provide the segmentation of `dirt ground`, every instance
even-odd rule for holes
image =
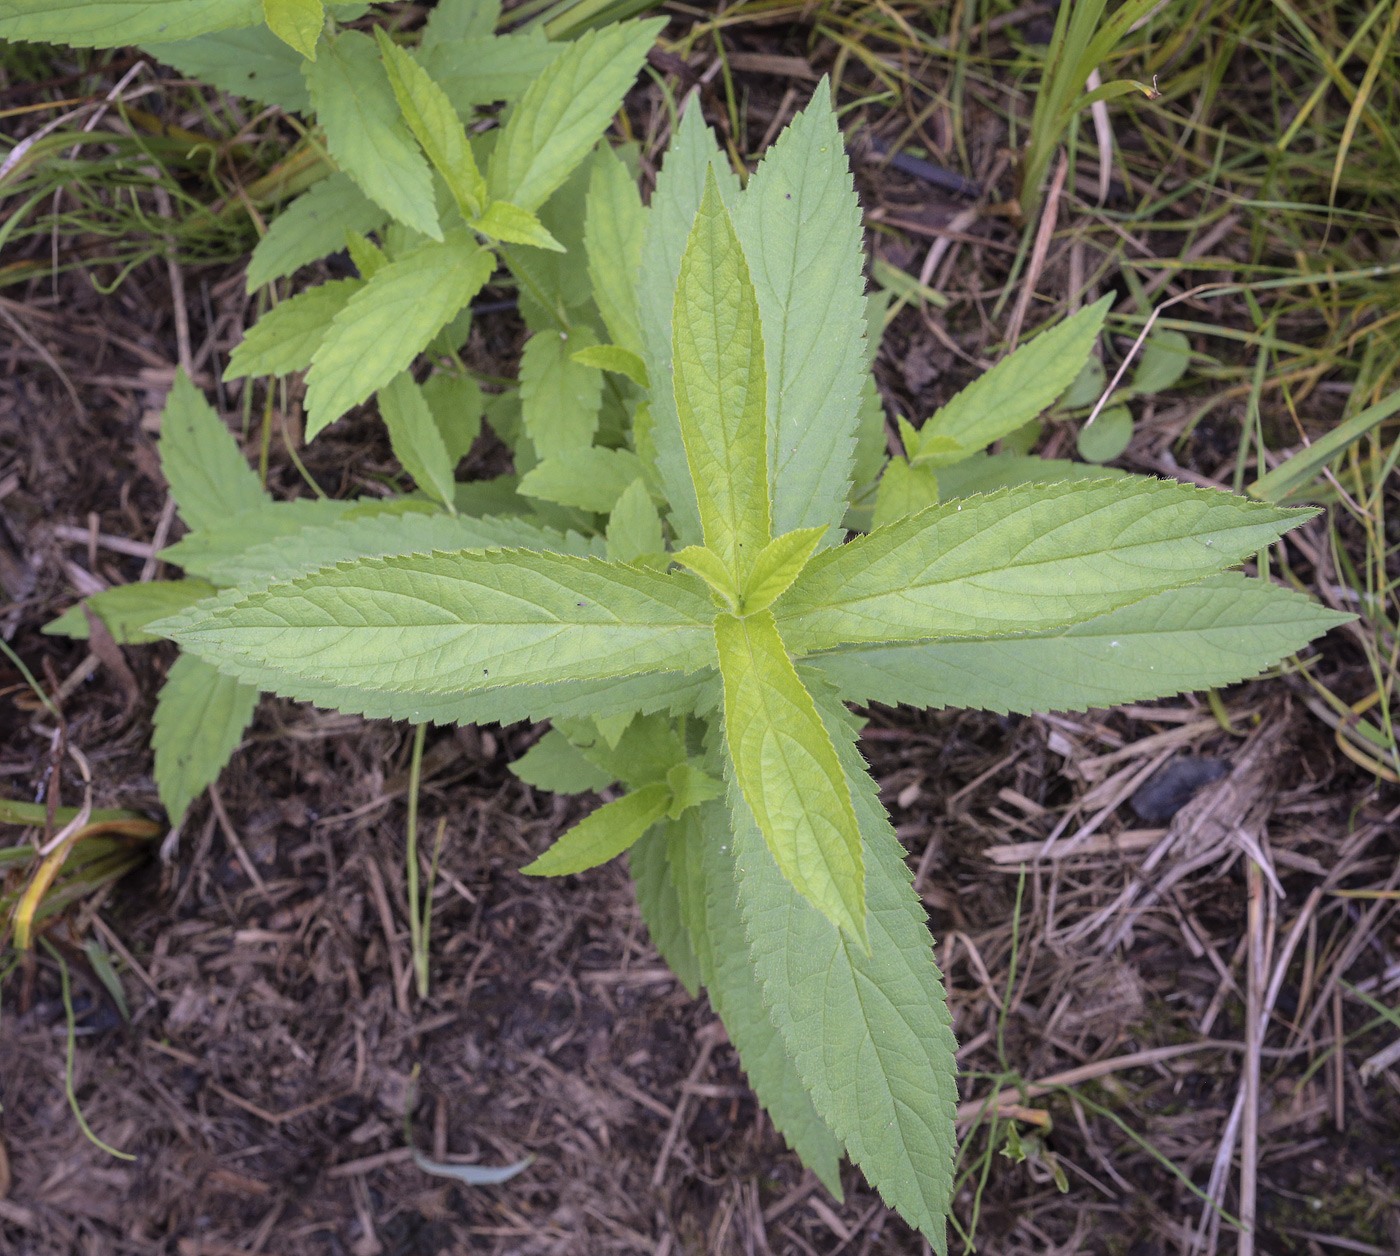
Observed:
[[[68,1037],[56,963],[33,953],[0,988],[0,1249],[21,1256],[219,1256],[678,1253],[868,1256],[929,1250],[847,1166],[841,1203],[806,1176],[756,1106],[715,1016],[669,976],[642,928],[622,862],[557,883],[524,879],[516,871],[591,804],[539,795],[506,770],[544,728],[432,729],[421,805],[425,832],[446,818],[443,868],[432,919],[432,988],[426,1001],[413,991],[403,871],[408,730],[265,698],[235,760],[165,853],[75,913],[55,937],[96,938],[121,966],[129,1024],[74,947],[74,1091],[94,1135],[130,1158],[114,1158],[83,1135],[64,1092]],[[918,878],[961,1041],[967,1169],[956,1212],[986,1254],[1230,1252],[1237,1235],[1199,1196],[1208,1192],[1234,1214],[1240,1171],[1257,1179],[1260,1252],[1400,1252],[1400,1078],[1365,1063],[1397,1037],[1354,990],[1391,1005],[1400,982],[1400,796],[1353,765],[1307,708],[1303,683],[1282,677],[1228,690],[1222,720],[1198,697],[1085,715],[1018,718],[873,709],[863,743]],[[140,579],[167,505],[151,425],[179,358],[170,267],[153,260],[105,297],[79,271],[0,294],[0,632],[61,700],[69,736],[92,764],[96,803],[159,814],[147,748],[153,695],[173,653],[161,645],[124,649],[137,697],[81,643],[38,635],[42,625],[96,586]],[[973,300],[969,318],[900,314],[877,368],[891,404],[922,416],[968,378],[990,337]],[[967,205],[908,176],[862,165],[858,182],[881,257],[917,273],[928,238]],[[237,267],[175,267],[200,381],[232,417],[237,398],[214,394],[214,379],[249,315]],[[0,659],[0,794],[33,801],[44,787],[52,730],[9,663]],[[1231,455],[1228,413],[1212,415],[1180,451],[1185,407],[1148,416],[1122,465],[1213,481]],[[394,467],[377,423],[348,420],[301,452],[310,474],[342,496]],[[942,284],[971,293],[1000,281],[1016,237],[1008,223],[985,215]],[[1184,759],[1214,763],[1216,778],[1179,812],[1139,817],[1130,799],[1149,777]],[[406,1109],[417,1149],[437,1161],[532,1165],[503,1186],[467,1186],[421,1171],[404,1139]],[[789,112],[806,87],[753,73],[755,126]],[[508,311],[480,322],[471,349],[485,362],[510,353],[520,329]],[[1320,645],[1317,666],[1344,691],[1360,655],[1343,628]],[[990,1139],[977,1112],[1002,1087],[999,1110],[1024,1119]],[[1327,548],[1317,522],[1291,541],[1305,573]],[[289,460],[274,448],[271,487],[285,496],[305,492]],[[1232,1112],[1244,1094],[1258,1094],[1258,1136],[1241,1138]],[[993,189],[1006,170],[989,133],[978,176]]]

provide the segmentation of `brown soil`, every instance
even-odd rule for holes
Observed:
[[[0,990],[0,1251],[32,1256],[477,1253],[915,1253],[928,1250],[848,1166],[843,1204],[814,1184],[761,1115],[708,1004],[689,1000],[650,946],[621,864],[553,884],[517,874],[583,807],[533,792],[506,771],[540,728],[433,729],[421,806],[425,834],[446,818],[443,872],[433,914],[431,995],[413,990],[404,881],[406,730],[267,699],[212,802],[200,801],[164,855],[70,916],[56,940],[96,938],[122,967],[128,1024],[74,946],[63,950],[75,978],[74,1091],[94,1135],[133,1158],[115,1159],[83,1135],[65,1097],[66,1020],[54,960],[31,952]],[[1261,1055],[1258,1157],[1261,1251],[1315,1253],[1329,1234],[1364,1252],[1400,1251],[1400,1088],[1394,1068],[1363,1079],[1357,1066],[1396,1037],[1384,1024],[1328,1053],[1373,1018],[1342,982],[1394,1002],[1400,838],[1396,795],[1351,765],[1287,680],[1246,684],[1224,696],[1233,734],[1197,698],[1069,718],[874,710],[863,743],[910,857],[949,984],[971,1116],[1006,1071],[1033,1082],[1068,1074],[1065,1087],[1002,1100],[1044,1114],[1018,1126],[1020,1149],[972,1129],[957,1212],[984,1252],[1153,1254],[1185,1250],[1203,1205],[1163,1158],[1203,1190],[1245,1077],[1245,1009],[1279,968],[1281,984]],[[168,268],[155,261],[104,298],[78,272],[1,297],[9,334],[0,353],[0,630],[52,692],[86,665],[87,646],[37,632],[92,584],[139,579],[145,560],[54,533],[56,524],[149,543],[167,502],[146,415],[160,406],[178,357]],[[158,814],[147,748],[153,694],[172,656],[163,646],[123,650],[141,696],[133,709],[111,666],[68,688],[62,716],[93,769],[96,803]],[[924,414],[965,380],[993,334],[976,316],[948,323],[906,310],[880,358],[881,384],[905,412]],[[52,722],[0,659],[0,790],[13,799],[40,798],[49,778]],[[245,314],[236,269],[185,266],[179,275],[202,381],[209,388]],[[1219,757],[1231,770],[1167,825],[1138,821],[1126,799],[1159,765],[1184,754]],[[347,422],[302,452],[312,476],[342,495],[394,466],[375,424]],[[873,217],[946,223],[964,203],[869,164],[859,172],[863,201]],[[944,289],[974,291],[1000,283],[1016,235],[995,217],[984,218]],[[533,1164],[505,1186],[467,1187],[420,1171],[403,1139],[407,1107],[417,1148],[436,1161]],[[1142,425],[1126,465],[1157,470],[1179,423],[1167,412]],[[785,82],[753,70],[751,146],[789,100]],[[1323,645],[1321,665],[1340,689],[1361,658],[1343,630]],[[482,362],[509,355],[518,331],[508,314],[477,331]],[[882,257],[917,272],[925,244],[910,232],[878,238]],[[1187,469],[1212,478],[1227,457],[1201,430]],[[992,187],[1006,177],[990,130],[973,174]],[[274,449],[271,486],[287,495],[304,491],[290,460]],[[1298,568],[1327,546],[1319,522],[1305,529]],[[1013,949],[1020,860],[1030,862]],[[1249,854],[1262,857],[1273,877],[1245,874]],[[1338,897],[1336,890],[1382,889],[1390,898]]]

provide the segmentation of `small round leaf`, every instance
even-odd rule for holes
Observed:
[[[1127,447],[1132,435],[1132,415],[1126,406],[1113,406],[1102,411],[1092,424],[1082,429],[1078,439],[1078,452],[1087,462],[1104,463],[1119,457]]]

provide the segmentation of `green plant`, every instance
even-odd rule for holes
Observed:
[[[198,530],[176,548],[212,581],[232,586],[142,630],[167,635],[230,682],[370,715],[439,723],[553,717],[555,727],[516,767],[527,782],[569,792],[625,785],[526,870],[538,874],[576,873],[628,849],[640,905],[657,945],[690,990],[706,986],[774,1123],[835,1192],[842,1150],[940,1250],[953,1167],[954,1048],[923,917],[843,703],[876,700],[1028,711],[1137,700],[1248,677],[1342,619],[1271,583],[1224,572],[1307,515],[1192,487],[982,450],[1029,421],[1074,382],[1100,329],[1105,302],[1029,342],[904,439],[908,453],[881,473],[883,428],[867,365],[859,213],[825,89],[780,139],[742,192],[694,106],[686,112],[648,209],[621,160],[605,145],[564,197],[582,200],[580,241],[563,254],[511,251],[518,274],[540,267],[521,302],[533,331],[521,366],[520,411],[492,410],[526,475],[478,484],[444,484],[398,502],[271,503]],[[400,375],[401,407],[432,419],[432,387]],[[854,498],[879,517],[870,535],[841,544]]]
[[[549,55],[496,134],[466,135],[474,99],[453,95],[451,67],[472,46],[474,5],[439,5],[413,54],[383,34],[307,28],[300,49],[319,58],[303,75],[339,173],[295,201],[254,252],[252,288],[346,243],[362,277],[314,287],[272,309],[237,350],[230,376],[306,370],[310,435],[375,392],[396,453],[419,492],[390,500],[273,502],[193,384],[178,378],[163,419],[161,459],[190,535],[166,552],[188,579],[112,590],[88,601],[120,641],[172,635],[184,648],[157,708],[157,778],[173,820],[228,758],[262,689],[370,715],[439,723],[553,717],[554,729],[516,767],[527,782],[566,792],[626,786],[527,868],[538,875],[581,871],[628,849],[642,911],[658,946],[692,992],[705,985],[776,1125],[835,1193],[842,1150],[940,1250],[952,1176],[953,1045],[924,922],[843,703],[876,700],[1028,710],[1137,700],[1253,675],[1340,619],[1266,582],[1221,573],[1305,516],[1192,488],[984,449],[1023,427],[1074,383],[1101,329],[1106,301],[1032,340],[917,429],[901,423],[906,455],[883,465],[883,415],[869,373],[858,208],[826,91],[788,129],[743,192],[693,106],[686,112],[649,208],[640,202],[627,148],[594,147],[655,31],[643,23],[605,30]],[[530,331],[517,390],[486,400],[442,333],[492,273],[504,260]],[[513,453],[515,472],[484,483],[456,483],[455,467],[485,415]],[[410,369],[426,347],[435,365],[422,383]],[[50,629],[81,635],[87,621],[66,617]],[[843,546],[843,526],[874,531]]]

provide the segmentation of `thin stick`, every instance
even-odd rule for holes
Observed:
[[[406,875],[411,952],[419,998],[427,998],[428,978],[423,922],[420,916],[419,898],[418,835],[418,803],[422,761],[427,724],[423,723],[415,727],[410,762],[408,792]]]
[[[211,784],[208,788],[209,797],[220,828],[252,884],[266,900],[271,901],[264,881],[248,854],[236,830],[230,820],[220,795],[217,784]]]
[[[1240,1171],[1240,1217],[1244,1227],[1238,1239],[1237,1256],[1253,1256],[1257,1196],[1260,1059],[1264,1021],[1262,1010],[1264,953],[1263,899],[1264,887],[1262,872],[1258,864],[1251,858],[1246,864],[1248,893],[1247,924],[1249,942],[1246,991],[1245,1055],[1243,1063],[1243,1096]]]
[[[1068,172],[1068,158],[1062,153],[1044,202],[1026,278],[1008,332],[1008,353],[1015,349],[1031,299],[1043,270],[1057,220],[1059,200]]]

